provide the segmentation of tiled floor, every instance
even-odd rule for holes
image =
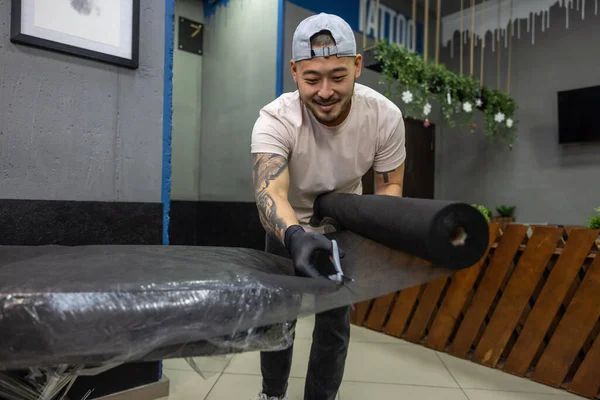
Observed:
[[[359,327],[352,326],[351,343],[346,365],[344,380],[338,398],[345,400],[384,399],[451,400],[553,400],[583,399],[577,396],[460,359]],[[169,400],[253,400],[260,390],[261,384],[259,357],[257,353],[245,353],[237,356],[212,359],[196,359],[199,369],[206,375],[203,379],[183,360],[167,360],[164,364],[164,374],[170,379],[171,385]],[[309,318],[298,321],[294,356],[291,373],[289,395],[289,400],[303,400],[303,390],[314,319]]]

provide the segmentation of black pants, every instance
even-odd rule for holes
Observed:
[[[304,400],[334,400],[337,395],[343,377],[350,336],[350,306],[348,306],[320,313],[315,315],[315,324],[305,386]],[[285,350],[273,352],[261,352],[261,371],[263,379],[263,392],[269,397],[279,397],[286,393],[291,367],[293,351],[293,346]],[[289,258],[289,254],[277,239],[267,235],[266,242],[266,251],[278,255]]]

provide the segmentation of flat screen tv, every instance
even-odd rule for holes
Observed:
[[[559,144],[590,142],[600,141],[600,86],[589,87],[558,92],[558,124]]]

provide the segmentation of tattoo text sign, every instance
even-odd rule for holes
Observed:
[[[316,13],[324,12],[337,15],[344,19],[354,30],[362,34],[366,31],[367,37],[387,41],[421,54],[423,50],[424,36],[424,27],[422,23],[414,21],[410,16],[402,14],[383,1],[379,1],[379,6],[377,10],[377,0],[351,0],[326,2],[319,0],[287,0],[291,3]],[[413,49],[413,35],[416,35],[415,45]]]

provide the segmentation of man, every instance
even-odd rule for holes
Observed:
[[[284,94],[262,109],[252,131],[253,174],[256,202],[261,222],[267,232],[266,251],[291,258],[297,275],[303,277],[323,279],[311,261],[316,252],[332,252],[332,242],[324,235],[325,226],[310,226],[314,200],[324,192],[362,193],[362,178],[372,167],[376,174],[376,194],[401,196],[406,153],[404,124],[401,111],[383,95],[354,81],[361,75],[362,57],[357,53],[354,32],[346,22],[337,16],[322,13],[308,18],[299,24],[293,37],[291,72],[298,91]],[[305,387],[305,400],[334,400],[342,381],[350,334],[349,306],[317,314]],[[262,390],[258,400],[285,399],[293,349],[261,353]]]

